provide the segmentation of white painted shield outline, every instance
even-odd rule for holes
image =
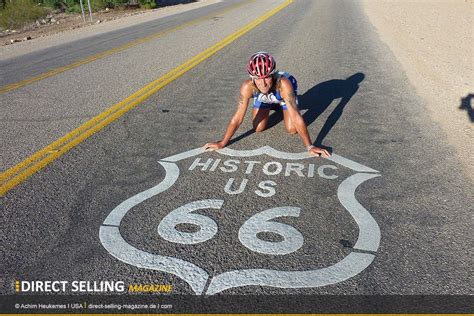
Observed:
[[[355,198],[355,191],[358,186],[367,180],[380,176],[376,170],[370,168],[335,154],[326,159],[358,172],[344,180],[338,187],[337,195],[343,206],[353,217],[359,228],[358,240],[352,249],[356,250],[334,265],[324,268],[306,271],[287,271],[264,269],[249,269],[229,271],[213,277],[205,293],[204,292],[209,276],[207,272],[194,264],[187,261],[171,257],[153,254],[137,249],[124,240],[119,231],[121,221],[128,211],[136,205],[168,189],[175,183],[179,176],[179,169],[176,162],[201,154],[205,151],[201,147],[163,159],[159,162],[166,171],[165,179],[157,185],[133,196],[124,201],[111,211],[100,228],[99,236],[102,244],[108,252],[122,262],[142,268],[156,270],[173,274],[179,277],[189,284],[197,295],[203,294],[212,295],[230,288],[252,285],[267,286],[283,288],[296,288],[317,287],[337,283],[348,279],[358,274],[368,267],[375,258],[374,254],[356,251],[376,252],[380,242],[380,230],[378,224],[371,215]],[[297,153],[289,153],[278,151],[269,146],[265,146],[255,150],[241,151],[226,148],[216,151],[221,154],[237,157],[251,157],[265,154],[275,158],[291,160],[300,160],[312,157],[307,152]]]

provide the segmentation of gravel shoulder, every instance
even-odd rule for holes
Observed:
[[[437,124],[439,124],[446,134],[449,142],[455,148],[455,153],[463,163],[466,171],[470,178],[474,180],[474,115],[473,111],[474,95],[474,0],[435,0],[431,1],[415,0],[403,0],[399,1],[385,0],[364,0],[363,4],[365,12],[378,32],[380,37],[390,48],[400,63],[417,92],[425,101],[427,112]]]

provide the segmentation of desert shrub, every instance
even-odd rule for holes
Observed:
[[[63,1],[59,0],[41,0],[37,2],[40,3],[44,6],[47,7],[49,7],[55,9],[63,8]]]
[[[93,10],[100,10],[105,8],[106,6],[106,0],[89,0],[91,1],[91,5]]]
[[[153,9],[157,7],[156,2],[155,0],[139,0],[140,7],[144,9]]]
[[[10,29],[19,28],[38,19],[46,16],[50,11],[50,10],[37,4],[34,0],[15,0],[11,1],[7,1],[4,9],[0,9],[0,27],[6,29]]]
[[[64,6],[65,10],[65,12],[70,13],[77,13],[81,12],[81,8],[79,2],[79,0],[63,0],[62,2]],[[84,9],[88,8],[87,7],[87,0],[85,0],[84,2],[83,0]]]
[[[130,2],[130,0],[105,0],[105,7],[112,8],[124,6],[126,4]]]

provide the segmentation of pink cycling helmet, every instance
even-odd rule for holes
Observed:
[[[257,52],[251,56],[247,64],[247,70],[250,76],[255,79],[259,79],[268,77],[273,74],[276,70],[276,63],[273,57],[269,53],[265,52]]]

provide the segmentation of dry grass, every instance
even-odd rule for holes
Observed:
[[[7,2],[5,9],[0,10],[0,27],[4,29],[9,29],[20,28],[27,24],[32,22],[39,18],[45,17],[50,11],[50,9],[39,6],[32,0],[14,0],[11,2]]]

